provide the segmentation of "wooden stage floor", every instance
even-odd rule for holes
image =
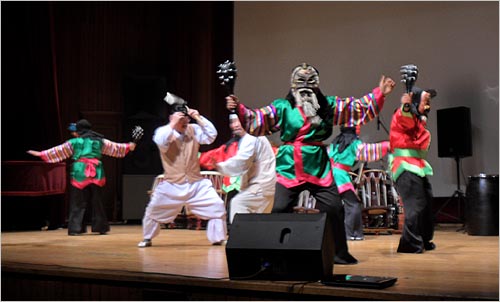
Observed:
[[[287,281],[229,280],[224,246],[211,246],[205,236],[205,231],[163,229],[150,248],[138,249],[137,244],[141,239],[142,230],[140,225],[113,225],[108,235],[87,234],[82,236],[67,236],[67,229],[43,231],[2,232],[1,246],[2,276],[2,300],[335,300],[499,300],[499,236],[470,236],[457,230],[460,225],[437,225],[434,240],[438,249],[422,254],[397,254],[396,250],[400,235],[367,235],[364,241],[349,242],[350,251],[360,262],[356,265],[334,265],[334,274],[348,274],[398,277],[398,282],[394,286],[381,290],[325,286],[319,283],[304,283]]]

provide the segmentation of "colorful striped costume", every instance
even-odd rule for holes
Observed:
[[[354,125],[363,124],[376,117],[385,99],[378,86],[370,93],[359,99],[351,97],[343,99],[336,96],[325,96],[320,108],[322,119],[315,125],[307,117],[302,107],[287,99],[276,99],[270,105],[257,109],[251,109],[240,103],[236,110],[243,127],[252,135],[260,136],[280,131],[280,138],[283,143],[279,148],[276,157],[276,164],[277,182],[272,213],[291,212],[296,204],[300,193],[305,190],[309,190],[316,200],[316,208],[321,212],[327,212],[329,219],[332,223],[335,246],[335,263],[350,264],[357,263],[356,259],[349,253],[345,235],[343,207],[333,180],[332,170],[326,147],[323,142],[331,136],[334,125],[338,125],[343,121],[350,120]]]
[[[362,206],[358,199],[356,191],[353,185],[349,174],[356,161],[373,161],[381,159],[389,151],[389,141],[378,143],[367,144],[356,138],[339,153],[340,144],[330,144],[329,153],[332,163],[334,179],[342,198],[344,202],[346,238],[350,240],[363,240],[364,238],[362,215]],[[346,135],[342,133],[338,136]]]
[[[390,132],[391,155],[389,160],[392,176],[395,181],[396,188],[401,196],[405,214],[404,226],[397,251],[401,253],[421,253],[425,250],[431,250],[436,247],[431,241],[433,237],[434,227],[432,208],[433,195],[431,185],[427,177],[433,174],[432,168],[425,159],[431,142],[431,134],[426,128],[426,121],[418,118],[415,114],[405,111],[403,104],[393,115]]]
[[[330,163],[326,149],[322,142],[331,136],[334,125],[339,125],[341,121],[350,121],[353,125],[364,124],[377,116],[385,100],[383,95],[378,87],[370,93],[359,99],[351,97],[343,99],[336,96],[326,96],[328,103],[330,114],[329,118],[322,121],[320,125],[315,127],[307,120],[302,109],[293,105],[286,99],[277,99],[267,106],[257,109],[251,109],[240,103],[237,111],[243,126],[250,134],[259,136],[281,131],[280,139],[285,143],[279,147],[276,160],[277,182],[290,189],[305,183],[310,183],[320,186],[327,187],[331,185],[333,181]]]
[[[124,158],[129,151],[129,143],[116,143],[105,139],[99,140],[88,138],[81,138],[79,137],[70,139],[62,144],[41,152],[41,158],[46,162],[52,163],[59,162],[71,157],[74,161],[71,171],[71,184],[75,187],[81,189],[90,184],[95,184],[101,187],[105,185],[106,180],[103,167],[100,158],[104,155],[119,158]]]
[[[429,163],[425,160],[431,141],[431,134],[426,128],[426,122],[419,120],[415,115],[410,112],[405,112],[403,106],[394,113],[391,125],[390,138],[391,150],[390,165],[393,179],[395,182],[404,171],[408,171],[421,177],[433,175],[433,170]]]
[[[90,137],[80,137],[72,138],[62,144],[47,150],[41,151],[41,157],[44,161],[53,163],[62,161],[71,157],[74,161],[71,168],[70,207],[70,211],[68,221],[68,235],[76,235],[87,232],[84,217],[88,203],[90,202],[92,206],[92,232],[98,232],[103,235],[110,229],[102,199],[102,188],[106,182],[105,174],[101,160],[102,155],[107,155],[113,157],[122,158],[130,151],[130,143],[116,143],[103,138],[97,138],[95,135]]]
[[[369,162],[379,160],[387,154],[390,146],[388,141],[377,143],[364,143],[358,139],[352,142],[342,153],[338,153],[338,145],[334,147],[333,145],[330,146],[329,155],[332,161],[334,178],[340,194],[349,190],[356,192],[352,184],[349,173],[356,162],[359,161]]]

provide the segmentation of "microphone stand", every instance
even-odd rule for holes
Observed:
[[[377,116],[377,130],[380,130],[380,124],[388,135],[389,135],[389,131],[388,130],[382,121],[381,121],[379,116]]]

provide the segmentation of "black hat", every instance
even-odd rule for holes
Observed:
[[[423,90],[430,94],[430,97],[433,98],[436,96],[437,96],[437,92],[436,90],[431,88],[428,88]]]
[[[92,125],[89,121],[85,119],[80,119],[76,124],[76,131],[80,137],[84,138],[87,137],[95,139],[101,139],[105,136],[101,134],[91,130],[92,126]]]
[[[412,103],[416,106],[418,107],[419,103],[420,104],[422,92],[426,92],[429,93],[431,98],[437,96],[437,92],[436,90],[431,88],[423,89],[420,88],[416,86],[415,85],[412,89],[413,94],[412,99]]]
[[[181,112],[185,114],[186,115],[188,114],[186,106],[183,104],[172,104],[170,108],[170,114],[174,114],[176,112]]]
[[[76,131],[80,134],[89,130],[92,128],[92,125],[88,120],[84,119],[80,119],[76,124]]]
[[[415,85],[412,89],[412,94],[413,92],[412,99],[411,112],[413,112],[416,116],[420,118],[425,117],[426,120],[428,110],[427,108],[423,114],[421,114],[418,110],[418,108],[420,104],[421,100],[422,93],[425,91],[425,92],[429,93],[431,98],[435,97],[437,95],[437,91],[436,90],[431,88],[423,89],[420,88],[416,86]]]

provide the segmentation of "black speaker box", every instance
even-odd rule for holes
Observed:
[[[451,108],[437,110],[437,122],[438,144],[438,156],[443,157],[460,158],[472,156],[471,118],[470,109],[466,107],[457,107]]]
[[[274,213],[270,214],[236,214],[232,223],[229,237],[226,247],[226,254],[230,280],[248,280],[252,279],[269,280],[290,280],[315,281],[325,279],[333,275],[334,255],[334,243],[331,225],[326,213],[310,214],[286,213]]]

